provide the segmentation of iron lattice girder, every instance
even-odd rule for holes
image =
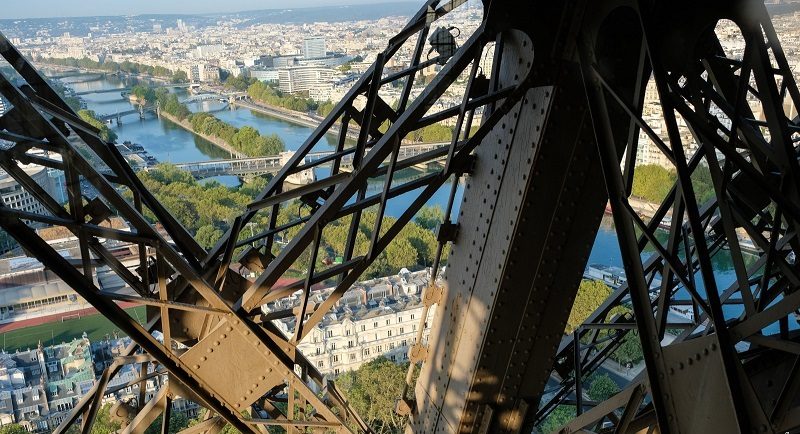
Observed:
[[[427,348],[420,329],[411,359],[425,361],[413,401],[406,401],[417,432],[516,432],[531,427],[573,390],[579,414],[584,408],[582,383],[621,342],[634,319],[642,338],[649,385],[640,377],[627,390],[576,419],[568,428],[594,428],[608,421],[620,432],[658,424],[660,431],[701,432],[709,427],[786,429],[797,425],[793,399],[800,384],[792,359],[783,357],[773,376],[765,374],[772,352],[796,353],[787,318],[798,306],[795,259],[798,207],[797,120],[786,119],[781,104],[785,95],[797,108],[800,96],[763,5],[753,1],[671,2],[494,2],[485,7],[483,22],[418,98],[409,99],[418,70],[440,58],[421,61],[430,25],[462,3],[429,1],[411,20],[373,65],[210,252],[204,251],[143,185],[115,148],[102,142],[91,127],[79,119],[5,38],[0,38],[0,51],[26,82],[21,88],[0,77],[0,91],[15,107],[1,119],[13,147],[0,151],[0,165],[53,214],[43,215],[0,208],[0,225],[129,334],[152,356],[119,361],[140,364],[144,377],[149,363],[159,363],[174,381],[132,418],[127,430],[139,430],[169,405],[173,393],[191,397],[214,411],[190,432],[218,432],[224,419],[246,433],[266,424],[346,430],[345,418],[360,430],[369,431],[340,394],[296,349],[296,343],[308,334],[440,186],[454,180],[435,265],[445,242],[454,241],[445,290],[430,289],[425,305],[441,304]],[[608,191],[630,285],[620,289],[573,336],[559,343],[602,213]],[[679,180],[648,226],[637,217],[628,203],[641,128],[677,168]],[[306,250],[315,259],[325,227],[341,219],[351,219],[342,264],[323,269],[310,268],[305,277],[287,285],[275,284]],[[453,116],[458,127],[449,148],[398,161],[400,141],[413,130]],[[99,292],[90,278],[94,268],[107,265],[139,294],[127,297],[151,306],[148,324],[140,327],[111,302],[121,296]],[[65,227],[79,237],[80,261],[66,261],[28,227],[36,221]],[[271,322],[254,320],[260,305],[288,296],[301,289],[301,307],[274,316],[296,316],[295,337],[284,337]],[[70,209],[61,206],[17,165],[32,161],[65,173]],[[683,287],[697,316],[673,345],[662,345],[670,308]],[[711,28],[721,18],[734,20],[744,32],[748,48],[742,61],[727,59]],[[641,117],[645,86],[652,70],[670,137],[662,141]],[[718,296],[710,260],[729,245],[738,281]],[[133,273],[96,241],[101,236],[137,244],[140,264]],[[334,166],[330,176],[293,193],[283,189],[289,175],[329,162]],[[697,203],[690,176],[709,166],[717,197],[702,207]],[[394,180],[397,169],[445,157],[444,167],[412,182]],[[436,113],[427,112],[458,78],[467,81],[461,105]],[[656,248],[658,255],[642,264],[641,249],[659,242],[653,232],[670,209],[673,219],[667,245]],[[719,395],[708,418],[694,417],[692,408],[705,397],[684,390],[707,379],[707,392]],[[304,163],[325,133],[338,130],[337,151],[325,161]],[[396,222],[382,223],[386,203],[404,192],[417,195]],[[743,228],[763,251],[755,265],[747,268],[735,233]],[[366,250],[355,246],[363,210],[377,208],[376,223]],[[411,66],[388,76],[382,69],[405,43],[414,46]],[[93,396],[74,409],[67,424],[84,414],[85,433],[105,387],[98,385]],[[309,214],[278,226],[279,210],[298,198],[311,206]],[[449,217],[458,178],[470,173],[456,231]],[[110,170],[100,174],[66,137],[72,130]],[[490,77],[472,91],[487,43],[494,42],[495,58]],[[562,388],[535,412],[555,359]],[[380,87],[403,79],[402,98],[395,111],[381,99]],[[319,305],[309,304],[312,284],[336,278],[337,288]],[[685,155],[677,118],[684,119],[700,148],[692,159]],[[239,233],[259,212],[270,221],[265,231],[244,240]],[[97,224],[114,211],[132,225],[132,233],[110,230]],[[244,420],[238,412],[255,404],[273,418]],[[91,182],[102,198],[84,204],[79,181]],[[228,268],[236,260],[260,275],[252,283]],[[739,319],[727,317],[721,305],[737,301],[745,308]],[[282,250],[275,249],[276,237],[292,227],[299,231]],[[744,96],[753,95],[761,106],[766,120],[756,120]],[[62,161],[27,154],[32,147],[60,154]],[[169,237],[155,231],[142,216],[147,208]],[[630,297],[633,315],[608,315]],[[284,415],[272,403],[282,390],[290,407]],[[366,196],[369,179],[383,182],[381,194]],[[779,322],[779,336],[760,336],[762,328]],[[469,135],[476,110],[483,110],[481,128]],[[763,385],[776,379],[785,385],[778,395]],[[344,141],[354,123],[359,138],[354,146]],[[255,352],[264,357],[230,362],[237,354]],[[655,300],[648,291],[658,275],[662,281]],[[311,414],[294,414],[307,401],[316,410]],[[308,383],[328,392],[325,401],[316,397]],[[234,257],[235,248],[258,242],[239,258]],[[191,346],[185,353],[176,354],[172,340]],[[351,173],[340,172],[344,157],[353,160]],[[733,345],[747,341],[750,350],[741,354]],[[219,377],[217,366],[240,367]],[[603,336],[597,330],[606,325],[619,332]],[[155,329],[164,333],[163,343],[150,336]],[[116,365],[103,375],[103,383],[115,375]],[[117,187],[131,192],[132,201],[120,196]],[[533,8],[534,16],[516,13]],[[571,378],[565,359],[575,368]],[[588,336],[588,345],[573,345]]]
[[[60,205],[16,166],[16,162],[32,159],[20,148],[3,151],[2,166],[56,217],[5,210],[0,213],[0,223],[28,249],[137,341],[154,358],[136,362],[145,373],[150,362],[163,365],[174,382],[145,405],[143,392],[137,400],[142,412],[130,420],[127,430],[139,431],[167,406],[174,393],[197,401],[211,410],[208,420],[223,418],[243,432],[254,432],[256,424],[277,424],[288,427],[346,428],[341,418],[348,418],[358,430],[370,431],[338,393],[272,324],[254,322],[251,313],[236,306],[247,282],[229,270],[240,231],[254,211],[236,219],[230,233],[209,256],[144,187],[113,146],[101,142],[95,131],[72,112],[9,43],[3,39],[3,54],[26,81],[19,89],[7,80],[0,80],[1,89],[14,106],[5,117],[15,129],[5,136],[21,147],[32,146],[60,154],[63,164],[37,159],[63,171],[68,184],[69,210]],[[370,79],[362,80],[269,187],[257,204],[271,195],[280,195],[285,177],[302,169],[304,156],[341,115],[342,138],[352,116],[362,131],[354,151],[341,148],[334,159],[333,184],[323,180],[317,188],[327,202],[347,200],[346,191],[365,190],[367,179],[388,174],[385,190],[379,197],[365,197],[335,213],[358,213],[365,207],[381,204],[402,193],[423,189],[411,210],[372,242],[369,257],[349,259],[341,268],[318,271],[311,269],[303,287],[308,300],[311,282],[347,274],[340,286],[345,290],[360,274],[443,182],[469,165],[468,154],[500,117],[487,120],[487,126],[468,140],[454,140],[447,151],[427,153],[399,163],[394,157],[389,166],[381,165],[381,154],[396,148],[401,136],[415,129],[416,122],[466,66],[479,57],[486,37],[479,31],[453,59],[426,93],[409,104],[409,108],[389,117],[395,121],[385,136],[370,124],[377,110],[387,111],[377,95],[383,59],[388,59],[414,31],[423,41],[429,25],[460,3],[456,2],[437,8],[427,4],[408,26],[406,36],[394,39],[374,68]],[[27,226],[32,220],[64,226],[78,236],[81,260],[73,263],[62,258]],[[391,177],[396,168],[447,155],[446,170],[399,186],[392,186]],[[100,292],[91,280],[92,272],[98,266],[108,266],[135,290],[139,296],[124,296]],[[96,240],[100,236],[137,244],[140,261],[133,274]],[[144,329],[120,311],[112,301],[123,298],[152,306],[148,327]],[[507,88],[483,95],[461,107],[460,119],[485,105],[510,96]],[[75,132],[97,160],[110,168],[101,175],[65,136]],[[277,420],[244,422],[238,413],[257,401]],[[107,217],[106,210],[123,218],[133,229],[131,233],[103,229],[94,223]],[[276,389],[284,389],[290,405],[285,415],[259,397],[271,397]],[[73,411],[68,423],[74,422],[88,408],[95,408],[104,388],[98,387],[93,396]],[[91,183],[101,195],[86,206],[80,186],[81,180]],[[230,364],[230,358],[255,351],[266,357],[247,361],[250,365]],[[145,206],[164,227],[167,237],[155,231],[143,217]],[[294,421],[294,402],[310,404],[316,411]],[[353,154],[354,172],[343,177],[338,171],[343,157]],[[354,98],[368,88],[368,107],[362,111],[352,108]],[[331,391],[324,403],[305,383],[316,383],[318,389]],[[295,250],[290,246],[271,265],[287,262]],[[188,351],[176,353],[172,340],[191,346]],[[277,229],[273,225],[264,236],[271,247]],[[259,305],[260,297],[247,298],[251,312]],[[220,366],[235,366],[223,376],[214,375]],[[131,191],[132,201],[125,200],[116,189]],[[316,322],[317,311],[309,312],[308,329]],[[163,333],[163,343],[150,336],[155,329]],[[217,431],[222,425],[210,422],[203,430]],[[301,337],[304,317],[301,313],[297,331]],[[410,73],[405,88],[410,91],[414,73]],[[339,408],[338,416],[327,407],[329,403]],[[13,134],[27,131],[32,139]],[[512,105],[498,108],[500,115]],[[272,226],[277,213],[272,206]],[[470,122],[458,122],[469,130]],[[319,222],[317,214],[307,220]],[[333,303],[340,295],[341,289],[334,294]],[[84,422],[84,432],[92,424]],[[266,276],[277,274],[267,269]]]
[[[599,405],[565,427],[565,431],[596,428],[619,420],[618,406],[640,414],[632,430],[658,424],[661,431],[693,432],[722,431],[730,432],[771,431],[781,432],[797,428],[793,403],[798,388],[794,370],[780,368],[776,351],[791,351],[795,338],[788,328],[791,313],[798,308],[789,281],[796,281],[795,250],[797,153],[792,135],[798,121],[785,117],[784,98],[796,108],[800,102],[798,91],[763,4],[744,2],[715,2],[684,18],[693,5],[656,4],[641,15],[647,58],[653,66],[663,115],[671,131],[665,152],[676,165],[679,181],[649,225],[654,229],[668,207],[673,209],[669,241],[644,266],[644,279],[635,273],[641,262],[640,249],[659,243],[650,233],[621,245],[630,285],[618,290],[556,354],[558,375],[562,380],[560,390],[536,413],[539,421],[571,393],[580,401],[580,379],[592,374],[629,332],[617,327],[611,313],[629,293],[635,303],[635,286],[647,289],[654,276],[663,281],[654,300],[640,299],[636,317],[643,345],[651,333],[664,362],[647,361],[651,385],[662,380],[673,393],[650,391],[654,405],[641,406],[641,401],[611,407]],[[600,134],[609,123],[602,113],[625,107],[601,62],[584,62],[585,86],[594,97],[592,116],[601,137],[610,138],[600,155],[608,156],[616,135]],[[627,202],[624,186],[617,181],[630,176],[609,160],[604,167],[618,230],[627,225],[645,230]],[[742,31],[747,45],[743,61],[728,59],[712,29],[719,19],[731,19]],[[670,306],[688,305],[694,308],[695,318],[670,346],[659,342],[665,333]],[[718,278],[712,274],[711,258],[731,255],[737,280],[717,296]],[[695,198],[691,178],[702,168],[709,170],[717,197],[700,207]],[[736,228],[746,231],[761,251],[752,266],[745,263]],[[677,133],[676,118],[682,118],[700,149],[690,161],[684,153],[685,138]],[[596,331],[604,323],[608,330],[618,330],[610,343],[598,343]],[[705,288],[686,301],[679,293],[701,284]],[[744,99],[753,82],[758,88],[755,105]],[[722,310],[722,304],[742,306],[738,317]],[[781,332],[767,338],[760,336],[768,326],[777,326]],[[640,110],[627,110],[633,121],[643,126]],[[767,121],[757,121],[752,107],[760,107]],[[770,377],[763,372],[770,359],[776,368]],[[764,384],[778,384],[779,393]],[[680,265],[667,265],[680,256]],[[642,327],[655,319],[655,328]],[[579,338],[591,340],[576,347]],[[667,419],[655,417],[667,411]],[[653,352],[645,347],[645,357]]]

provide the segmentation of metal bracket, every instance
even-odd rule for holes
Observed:
[[[444,222],[439,224],[437,230],[437,241],[442,242],[452,242],[456,239],[458,232],[459,225],[456,223]]]

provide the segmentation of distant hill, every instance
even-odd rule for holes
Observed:
[[[791,2],[793,3],[771,4],[766,4],[767,9],[770,15],[778,15],[790,13],[800,10],[800,2]]]
[[[227,16],[234,15],[248,20],[243,26],[258,24],[281,23],[339,22],[344,21],[371,20],[392,16],[408,16],[414,14],[421,6],[423,2],[411,1],[399,2],[342,6],[334,6],[276,10],[262,10],[241,12],[237,14],[227,14]]]
[[[30,37],[41,32],[57,37],[68,31],[73,36],[85,36],[90,33],[97,35],[117,33],[126,31],[151,32],[154,24],[160,24],[163,29],[176,26],[176,20],[181,19],[188,25],[200,28],[216,24],[220,19],[235,18],[243,20],[238,27],[245,27],[258,24],[289,23],[337,22],[359,20],[372,20],[393,16],[411,16],[422,6],[423,1],[397,1],[387,3],[283,9],[271,9],[211,14],[146,14],[130,16],[105,16],[16,19],[0,19],[0,30],[10,37]]]

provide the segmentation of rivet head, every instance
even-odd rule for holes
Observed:
[[[199,369],[200,367],[200,365],[196,364],[192,367],[194,367],[194,369]]]
[[[213,353],[214,349],[212,348],[208,348],[207,351],[209,353]]]

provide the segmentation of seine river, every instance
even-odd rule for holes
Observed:
[[[187,162],[229,158],[228,153],[217,148],[209,142],[165,120],[161,120],[152,115],[142,120],[135,114],[122,118],[122,125],[112,125],[118,136],[118,141],[129,141],[141,145],[161,162]],[[248,125],[257,129],[263,134],[277,134],[284,142],[287,150],[296,150],[312,132],[311,128],[300,126],[244,109],[229,110],[216,100],[189,104],[191,111],[214,111],[215,116],[237,127]],[[622,267],[622,262],[615,233],[607,218],[598,234],[589,260],[589,264],[601,264]],[[100,114],[111,114],[132,109],[131,104],[117,93],[103,93],[82,96],[89,108]],[[86,77],[79,76],[61,79],[77,92],[127,87],[128,83],[113,75],[92,81],[84,81]],[[714,265],[719,287],[723,290],[736,279],[728,253],[724,251],[715,258]],[[395,198],[387,207],[387,215],[398,217],[413,196]],[[438,191],[429,203],[445,208],[449,193],[449,184]],[[231,176],[219,180],[227,185],[236,186],[239,181]],[[725,306],[726,315],[739,315],[738,307]],[[333,148],[335,137],[329,136],[323,139]],[[456,204],[460,203],[463,192],[459,187]],[[178,94],[186,92],[181,89],[174,89]]]

